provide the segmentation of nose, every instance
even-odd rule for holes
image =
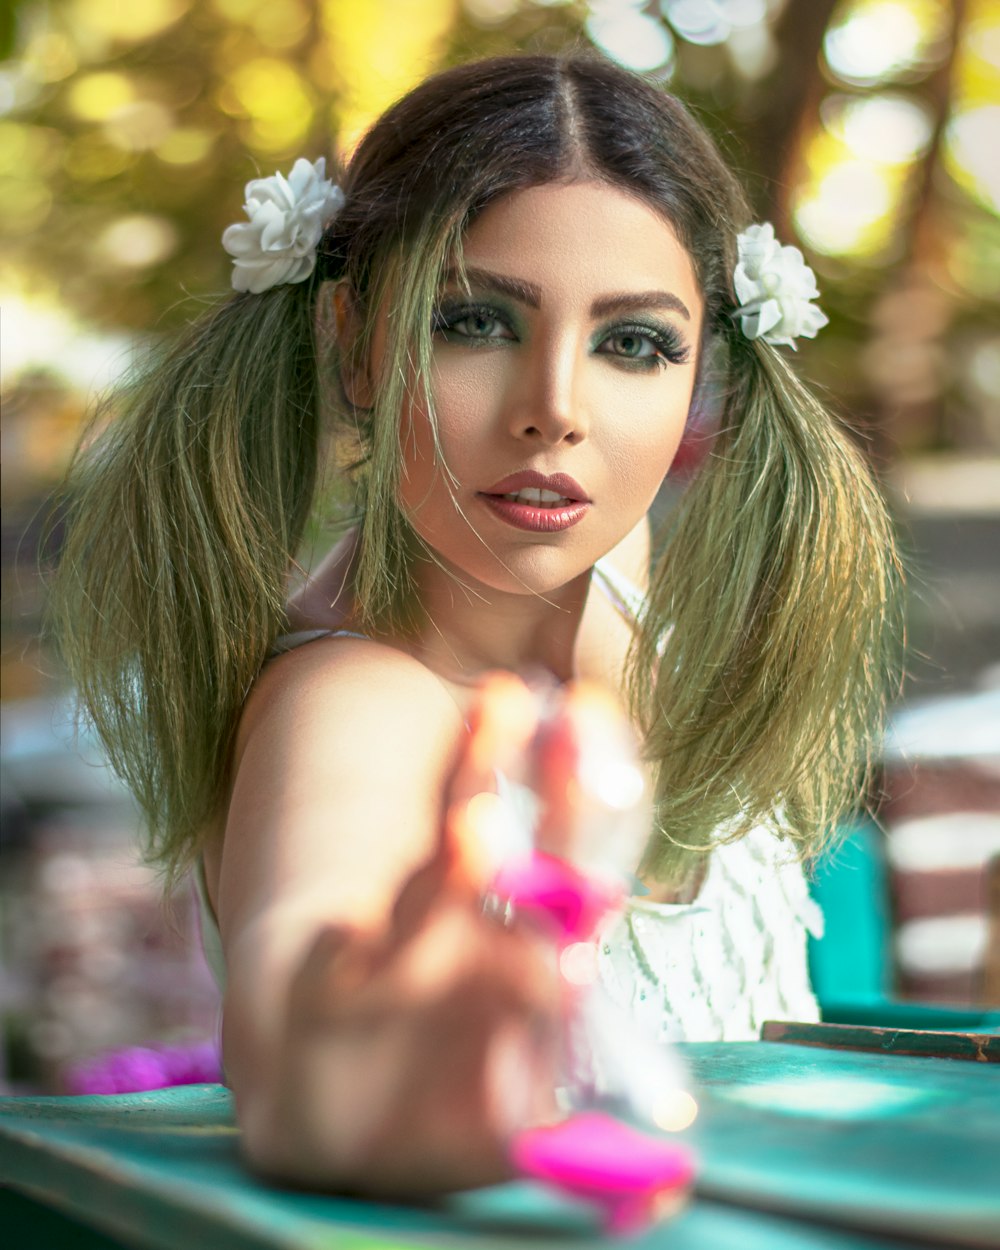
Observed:
[[[508,399],[508,416],[510,431],[517,438],[549,445],[565,442],[574,445],[587,437],[587,422],[581,401],[579,348],[574,336],[568,335],[549,338],[540,335],[521,355],[516,380]]]

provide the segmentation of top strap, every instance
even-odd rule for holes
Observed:
[[[627,622],[634,625],[638,623],[646,606],[646,597],[643,591],[629,578],[606,559],[596,561],[593,572],[597,575],[598,584],[607,597]]]

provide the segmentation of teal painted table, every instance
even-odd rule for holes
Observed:
[[[693,1136],[701,1157],[698,1194],[683,1215],[629,1245],[677,1250],[888,1250],[904,1246],[1000,1246],[1000,1066],[990,1063],[755,1042],[685,1045],[702,1109]],[[152,1093],[104,1098],[0,1100],[0,1182],[7,1187],[0,1225],[18,1235],[4,1244],[87,1250],[119,1246],[164,1250],[406,1250],[411,1247],[547,1247],[564,1250],[605,1245],[586,1212],[529,1183],[480,1190],[425,1207],[371,1203],[271,1188],[256,1181],[241,1168],[229,1094],[219,1086],[194,1086]]]

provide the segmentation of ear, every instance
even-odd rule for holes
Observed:
[[[336,337],[341,361],[341,384],[347,401],[356,408],[367,409],[373,406],[373,389],[368,355],[359,349],[361,320],[353,290],[347,282],[340,282],[335,286],[332,295]]]

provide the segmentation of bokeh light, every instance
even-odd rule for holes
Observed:
[[[656,1098],[651,1110],[651,1116],[657,1127],[666,1132],[682,1132],[693,1124],[698,1114],[698,1104],[690,1092],[682,1088],[663,1090]]]
[[[590,13],[586,22],[586,30],[589,37],[605,54],[626,67],[637,71],[669,73],[674,57],[674,43],[669,31],[663,23],[642,10],[641,4],[630,3],[626,0],[599,0],[590,5]]]
[[[130,337],[123,334],[97,334],[56,301],[57,292],[45,284],[18,282],[14,280],[0,286],[0,303],[4,311],[4,349],[0,356],[0,381],[6,390],[28,372],[50,370],[53,362],[58,360],[60,377],[67,379],[83,393],[104,388],[120,376],[125,366]],[[71,445],[67,440],[60,454],[67,454]]]
[[[100,132],[89,132],[78,135],[68,143],[63,162],[63,169],[73,182],[85,184],[104,183],[127,169],[133,160],[132,154],[124,148],[111,144]]]
[[[140,270],[161,263],[171,256],[179,243],[178,231],[167,218],[150,214],[127,214],[108,224],[95,241],[98,253],[106,263],[116,268]]]
[[[943,161],[945,169],[957,185],[974,201],[993,214],[1000,213],[1000,41],[1000,6],[993,0],[970,0],[970,8],[953,65],[953,95],[952,114],[943,138]]]
[[[660,9],[677,33],[690,43],[712,46],[726,42],[736,32],[750,29],[765,22],[770,8],[766,0],[661,0]]]
[[[52,209],[51,175],[59,164],[64,144],[61,136],[49,127],[24,125],[13,121],[0,120],[0,195],[3,205],[3,231],[9,235],[16,236],[27,234],[45,221]]]
[[[105,122],[104,129],[109,139],[118,146],[131,151],[140,151],[154,148],[166,140],[173,128],[174,120],[171,110],[155,100],[141,99],[124,105],[113,113]]]
[[[951,118],[946,130],[944,152],[945,166],[957,184],[992,212],[1000,215],[1000,104],[974,108],[959,112]]]
[[[3,204],[3,222],[4,232],[11,236],[30,234],[46,221],[52,209],[53,197],[51,190],[45,182],[30,174],[22,175],[13,174],[5,177],[0,176],[0,200]]]
[[[942,61],[950,58],[952,118],[944,131],[943,160],[955,182],[983,204],[996,204],[995,146],[996,120],[977,99],[963,114],[960,82],[975,58],[956,49],[953,41],[954,13],[942,0],[843,0],[824,38],[823,51],[829,74],[857,91],[830,93],[820,106],[821,128],[808,135],[800,148],[805,177],[791,197],[792,216],[805,241],[816,251],[869,264],[890,261],[905,251],[901,230],[921,181],[912,176],[920,160],[938,160],[935,138],[942,123],[941,82],[904,91],[900,84],[920,82]],[[965,44],[973,31],[980,62],[982,45],[991,46],[978,10],[982,0],[970,0]]]
[[[663,0],[661,7],[664,15],[679,34],[690,43],[713,45],[723,42],[730,34],[731,24],[726,19],[719,5],[707,0]]]
[[[134,82],[126,74],[115,71],[104,71],[87,74],[72,83],[66,97],[67,105],[81,120],[89,122],[103,122],[120,109],[133,102],[137,96]]]
[[[129,3],[109,3],[105,0],[72,0],[70,8],[76,24],[94,34],[102,34],[113,40],[123,42],[140,42],[160,33],[180,19],[190,7],[191,0],[136,0]]]
[[[170,165],[193,165],[205,160],[211,152],[217,137],[216,131],[197,127],[176,127],[155,148],[156,154],[161,160]]]
[[[872,256],[883,250],[890,233],[889,215],[896,199],[895,180],[888,170],[861,160],[843,160],[811,183],[795,203],[793,211],[796,226],[806,243],[815,250],[834,255]]]
[[[944,50],[943,39],[950,23],[950,6],[940,0],[850,0],[841,7],[824,39],[823,48],[827,66],[838,79],[851,85],[872,86],[911,72],[925,72],[937,61]]]
[[[348,154],[376,117],[439,64],[444,45],[458,12],[457,0],[416,0],[403,6],[390,0],[318,0],[327,66],[313,64],[332,86],[338,98],[333,123],[340,150]]]
[[[38,34],[29,44],[22,61],[23,70],[38,83],[54,83],[65,79],[74,73],[79,65],[78,53],[69,37],[63,31],[46,31]]]
[[[499,26],[509,19],[520,8],[520,0],[462,0],[462,5],[466,13],[477,25],[487,28]]]
[[[754,25],[734,29],[726,42],[726,49],[731,63],[739,76],[748,81],[753,82],[766,76],[777,66],[779,55],[778,45],[768,23],[761,22]]]
[[[312,90],[297,68],[289,62],[275,57],[260,56],[239,64],[228,76],[218,100],[221,109],[232,116],[245,118],[244,131],[248,145],[263,152],[284,152],[295,148],[301,141],[311,125],[314,109]]]
[[[893,164],[911,162],[926,153],[933,134],[933,118],[928,108],[919,99],[902,94],[886,92],[863,97],[851,97],[837,94],[827,97],[821,108],[821,118],[828,132],[843,142],[848,151],[858,159]]]

